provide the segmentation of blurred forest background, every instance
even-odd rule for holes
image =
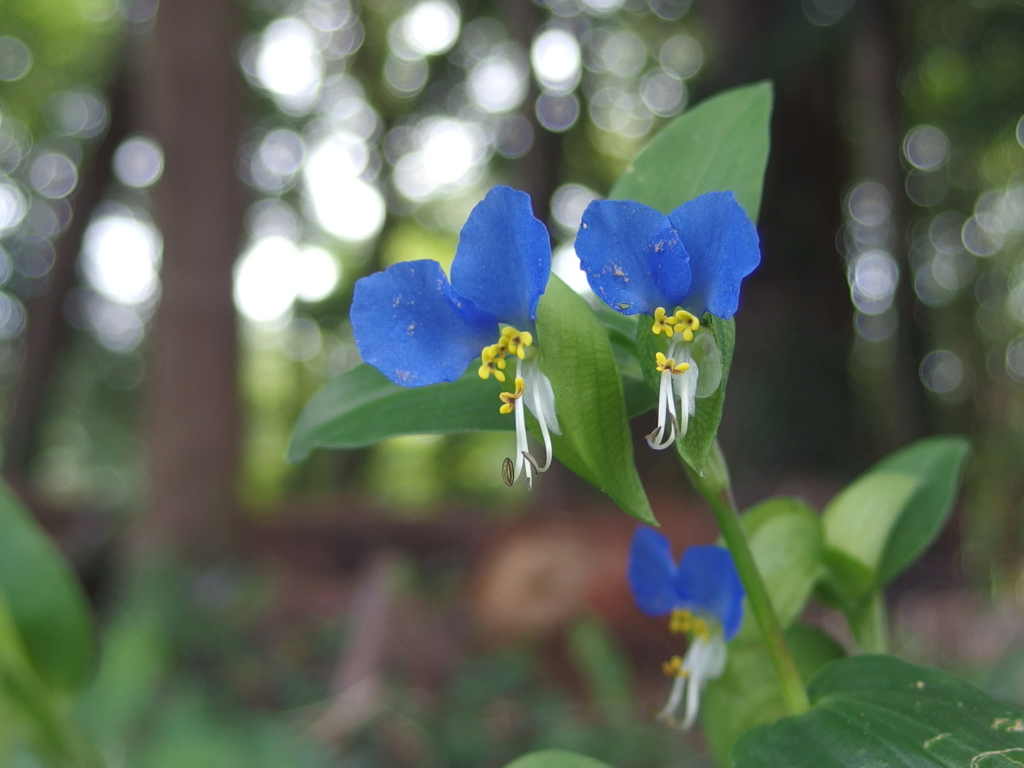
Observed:
[[[497,766],[532,747],[574,748],[623,766],[707,765],[701,737],[660,728],[650,715],[667,691],[659,663],[675,650],[668,633],[634,609],[622,576],[632,523],[606,499],[557,465],[530,493],[502,486],[499,467],[513,440],[509,434],[399,438],[361,452],[319,453],[298,467],[283,458],[299,410],[327,380],[360,362],[345,314],[357,278],[400,260],[431,257],[448,265],[468,210],[497,182],[527,190],[554,238],[556,273],[586,292],[571,245],[583,208],[606,191],[645,142],[686,106],[730,86],[770,77],[776,85],[773,144],[760,223],[764,263],[745,284],[736,360],[721,438],[741,504],[778,492],[796,493],[817,506],[885,453],[927,433],[962,432],[975,445],[963,500],[937,547],[890,592],[896,651],[962,673],[994,694],[1024,704],[1024,238],[1024,2],[1016,0],[341,0],[6,0],[0,7],[0,390],[3,473],[72,561],[94,604],[102,639],[96,678],[79,703],[80,719],[114,766]],[[714,540],[715,528],[672,460],[643,446],[647,417],[637,420],[637,457],[655,510],[677,546]],[[824,608],[810,618],[840,630]]]

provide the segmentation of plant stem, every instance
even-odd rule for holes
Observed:
[[[857,611],[848,615],[848,621],[858,644],[864,652],[884,654],[888,652],[888,636],[885,598],[881,590],[876,590],[865,604]]]
[[[716,439],[702,474],[697,474],[683,461],[693,485],[707,501],[716,519],[726,544],[732,555],[753,613],[767,648],[782,689],[783,698],[791,714],[798,715],[808,710],[810,705],[803,683],[784,637],[782,627],[772,606],[764,583],[754,559],[733,498],[727,465]]]

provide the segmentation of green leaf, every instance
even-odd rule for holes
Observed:
[[[54,768],[101,768],[102,762],[93,748],[70,717],[61,696],[42,679],[27,653],[8,601],[4,595],[0,593],[0,709],[6,718],[0,723],[0,734],[26,737],[45,764]]]
[[[708,683],[702,706],[702,722],[711,753],[720,764],[727,765],[730,751],[736,740],[753,727],[784,717],[788,712],[767,649],[757,636],[743,641],[739,636],[729,644],[726,669],[721,677]],[[828,635],[819,629],[797,623],[786,631],[786,639],[803,680],[810,679],[822,666],[844,655],[842,648]]]
[[[1024,765],[1024,711],[995,700],[973,686],[934,669],[914,665],[890,656],[864,655],[838,661],[824,668],[810,683],[809,694],[813,705],[809,712],[751,730],[737,742],[731,754],[735,768],[886,768],[897,766],[949,768],[992,768]]]
[[[723,411],[726,387],[735,344],[735,323],[733,319],[723,320],[706,313],[701,323],[713,333],[718,352],[720,367],[720,384],[711,397],[697,398],[695,414],[690,418],[686,436],[676,442],[676,449],[682,459],[697,472],[702,471],[717,434]],[[657,352],[666,352],[668,342],[663,335],[655,335],[650,331],[654,319],[647,315],[641,315],[637,325],[636,347],[641,369],[650,389],[657,393],[660,382],[660,374],[655,370],[654,361]]]
[[[366,446],[395,436],[419,434],[445,434],[480,431],[506,431],[515,429],[513,419],[498,412],[500,386],[495,382],[481,382],[474,365],[457,381],[421,387],[402,387],[391,382],[373,367],[363,363],[330,381],[306,406],[293,431],[288,457],[293,464],[302,461],[316,448],[352,449]]]
[[[91,618],[85,597],[76,578],[59,552],[7,487],[0,482],[0,596],[5,601],[28,658],[41,679],[56,692],[70,692],[80,688],[91,675],[93,664],[93,643]]]
[[[874,469],[845,488],[826,507],[822,519],[826,543],[829,548],[862,565],[873,574],[877,571],[887,539],[907,503],[920,487],[921,479],[913,474],[881,471]]]
[[[921,478],[922,482],[918,490],[909,501],[894,528],[885,547],[879,568],[879,582],[888,583],[923,554],[942,530],[956,499],[970,445],[966,439],[955,436],[940,436],[923,439],[883,459],[877,468],[889,471],[902,471],[911,473]]]
[[[734,319],[724,320],[707,314],[704,321],[711,329],[718,349],[721,365],[721,382],[717,390],[709,397],[697,399],[695,414],[690,419],[687,434],[676,442],[677,453],[693,470],[701,473],[716,438],[722,417],[727,382],[735,345],[735,323]]]
[[[599,309],[594,314],[607,333],[616,363],[621,375],[628,417],[631,419],[653,409],[657,404],[656,392],[649,387],[637,358],[636,339],[637,316],[625,316],[613,311]]]
[[[769,148],[769,127],[772,105],[772,88],[770,83],[762,82],[727,91],[704,101],[683,114],[658,133],[615,184],[609,196],[615,199],[637,200],[667,214],[683,203],[709,191],[731,190],[752,220],[757,221]]]
[[[792,497],[779,497],[763,501],[746,511],[741,520],[748,537],[751,549],[777,615],[783,627],[788,626],[802,613],[814,586],[824,573],[823,555],[824,547],[820,519],[813,509],[800,500]]]
[[[606,493],[627,512],[644,522],[656,524],[633,461],[632,442],[624,399],[623,385],[606,332],[587,303],[553,274],[538,306],[537,323],[538,343],[543,355],[541,368],[551,381],[562,435],[552,435],[555,455],[564,465]]]
[[[969,445],[963,438],[944,436],[921,440],[885,458],[846,488],[826,507],[822,518],[833,590],[845,601],[861,596],[888,582],[913,562],[926,550],[944,525],[956,496]]]
[[[562,750],[543,750],[523,756],[506,765],[506,768],[609,768],[606,764],[587,756]]]
[[[619,728],[627,726],[632,720],[632,683],[629,668],[625,658],[605,628],[595,620],[586,618],[578,621],[571,627],[568,637],[570,656],[581,676],[588,685],[590,695],[589,699],[593,702],[605,722]]]

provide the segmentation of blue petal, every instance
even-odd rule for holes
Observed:
[[[627,577],[637,606],[648,615],[659,616],[671,612],[678,602],[672,583],[675,567],[668,540],[661,534],[650,528],[638,527],[633,538],[630,551]]]
[[[575,248],[594,292],[612,308],[626,315],[641,313],[651,314],[660,306],[671,312],[677,304],[681,304],[691,285],[689,258],[686,250],[666,215],[635,201],[604,200],[592,202],[585,211],[575,242]]]
[[[474,208],[462,230],[451,271],[453,286],[459,294],[468,298],[501,321],[523,329],[531,328],[536,317],[537,304],[546,287],[550,272],[551,252],[549,235],[544,225],[533,216],[529,194],[503,186],[496,186],[490,190],[484,199]]]
[[[454,291],[439,264],[431,259],[399,263],[356,282],[350,317],[356,342],[364,361],[374,366],[395,384],[412,387],[456,380],[466,370],[468,363],[498,337],[497,321]]]
[[[726,641],[731,639],[740,628],[743,615],[742,604],[745,593],[732,557],[727,549],[714,545],[689,547],[684,553],[673,579],[673,585],[683,608],[709,614],[721,623]]]
[[[731,318],[738,308],[741,281],[760,264],[759,240],[756,228],[736,200],[732,192],[708,192],[684,204],[668,215],[690,256],[692,282],[689,295],[681,306],[700,317],[706,310],[721,318]]]

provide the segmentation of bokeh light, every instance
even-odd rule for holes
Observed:
[[[833,25],[842,19],[854,5],[854,0],[802,0],[802,9],[807,20],[816,26],[825,27]]]
[[[534,39],[531,49],[531,61],[536,78],[544,88],[557,93],[563,93],[573,90],[579,81],[581,72],[581,59],[580,48],[576,38],[571,32],[561,29],[556,28],[543,31]]]
[[[319,92],[322,79],[322,62],[313,32],[305,22],[296,18],[288,17],[275,20],[263,31],[255,64],[255,72],[261,84],[270,91],[280,107],[286,112],[302,114],[312,106]]]
[[[932,171],[940,167],[946,162],[949,152],[949,141],[942,129],[929,125],[921,125],[913,128],[906,134],[903,144],[903,153],[908,162],[916,168],[925,171]]]
[[[554,132],[563,132],[569,129],[577,122],[580,111],[579,101],[573,93],[555,93],[545,92],[538,97],[535,107],[535,112],[539,123],[548,130]]]
[[[488,145],[483,130],[474,123],[447,118],[430,117],[420,122],[409,138],[415,148],[400,157],[394,167],[394,183],[403,196],[414,201],[424,201],[436,197],[453,195],[465,189],[480,178],[482,164],[488,157]]]
[[[422,56],[434,55],[446,52],[453,46],[458,37],[460,22],[459,10],[457,6],[444,0],[423,0],[403,16],[398,23],[404,40],[411,50]]]
[[[475,64],[470,72],[467,84],[469,93],[474,102],[487,112],[498,113],[510,111],[520,106],[525,98],[528,90],[528,72],[525,54],[515,44],[505,44]]]
[[[948,350],[941,349],[932,352],[925,356],[921,363],[919,370],[921,381],[927,389],[948,400],[955,401],[962,398],[966,386],[966,369],[960,358],[954,353]]]
[[[107,108],[102,98],[93,90],[86,88],[80,88],[59,93],[49,98],[46,104],[46,110],[49,123],[57,134],[83,139],[93,138],[101,134],[105,128],[109,117]]]
[[[128,186],[138,188],[145,188],[155,183],[163,175],[164,159],[161,147],[154,139],[144,136],[131,136],[119,145],[113,157],[113,170],[119,181]]]
[[[244,316],[257,323],[274,324],[288,316],[297,298],[306,301],[319,301],[332,293],[342,274],[334,257],[324,249],[313,247],[300,249],[294,241],[280,236],[269,236],[258,240],[239,258],[235,268],[234,298],[237,307]]]
[[[72,192],[78,182],[78,173],[75,164],[66,156],[57,152],[45,152],[36,157],[31,166],[29,173],[29,180],[34,190],[44,197],[52,199],[64,198]]]
[[[0,180],[0,232],[12,229],[18,225],[25,216],[27,208],[25,198],[18,186],[11,180]]]
[[[312,149],[304,167],[305,199],[316,220],[324,230],[343,240],[357,242],[373,237],[384,223],[385,207],[383,198],[376,188],[359,177],[368,164],[369,150],[361,139],[346,132],[334,132]]]
[[[159,268],[162,249],[162,240],[154,225],[126,213],[116,213],[98,216],[90,223],[83,238],[82,269],[89,284],[99,293],[111,301],[128,305],[145,303],[154,298],[159,286]]]
[[[19,80],[27,74],[32,66],[32,55],[30,50],[24,42],[14,36],[1,36],[0,41],[0,80],[10,82]]]

